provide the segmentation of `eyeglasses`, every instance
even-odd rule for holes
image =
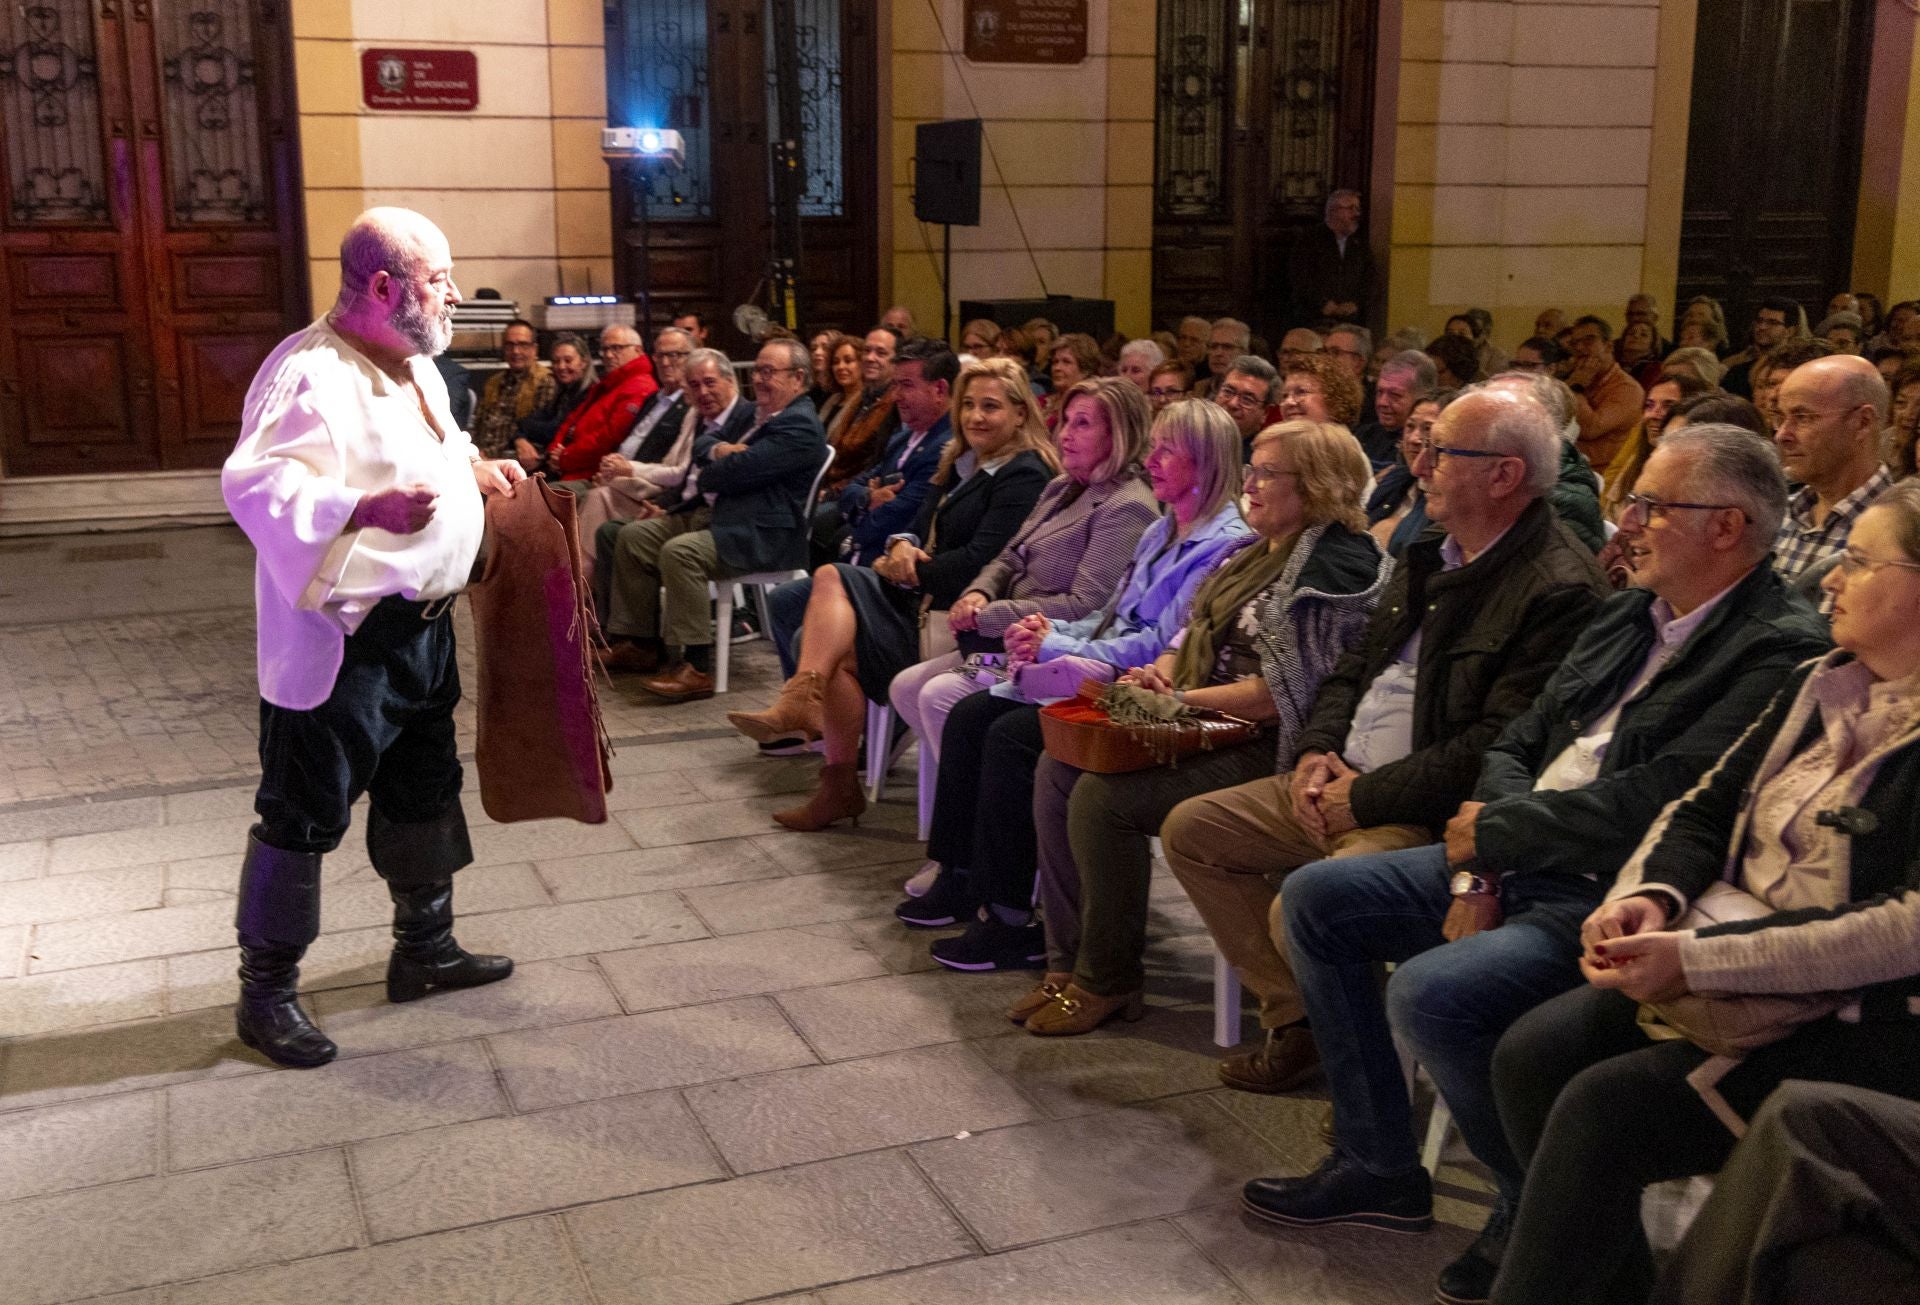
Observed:
[[[629,351],[636,351],[641,347],[636,344],[601,344],[598,348],[598,352],[601,356]]]
[[[1736,505],[1675,501],[1665,501],[1637,493],[1628,493],[1623,499],[1622,525],[1631,522],[1637,525],[1643,525],[1660,518],[1672,510],[1738,510],[1744,519],[1752,520],[1748,513]]]
[[[1434,458],[1436,462],[1448,457],[1476,459],[1500,459],[1513,458],[1519,456],[1490,450],[1462,448],[1443,444],[1429,439],[1424,446],[1424,452]]]
[[[770,379],[782,373],[789,372],[805,375],[806,369],[791,367],[777,367],[772,365],[758,364],[752,370],[752,374],[755,379],[762,380]]]
[[[1545,370],[1548,364],[1541,360],[1531,361],[1515,358],[1509,361],[1508,365],[1509,369],[1529,372]]]
[[[1285,477],[1298,477],[1301,473],[1260,467],[1256,464],[1248,464],[1243,469],[1243,483],[1251,488]]]
[[[1329,345],[1324,347],[1323,352],[1339,357],[1357,359],[1365,361],[1368,355],[1355,350],[1343,349]]]
[[[1835,567],[1843,577],[1852,577],[1862,573],[1872,574],[1886,567],[1893,567],[1912,570],[1920,570],[1920,563],[1892,559],[1882,560],[1871,559],[1856,549],[1848,547],[1841,554]]]
[[[1264,397],[1249,390],[1244,390],[1222,384],[1216,392],[1217,401],[1223,405],[1243,406],[1261,406],[1265,401]]]
[[[691,351],[682,350],[680,351],[657,351],[655,356],[662,360],[683,360],[689,357]]]
[[[1149,397],[1160,398],[1171,398],[1183,395],[1186,391],[1176,386],[1167,387],[1153,387],[1148,390]]]

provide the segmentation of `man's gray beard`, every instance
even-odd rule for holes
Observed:
[[[413,347],[416,353],[430,357],[441,355],[450,347],[453,331],[450,314],[431,319],[411,296],[401,299],[395,306],[390,321],[392,328]]]

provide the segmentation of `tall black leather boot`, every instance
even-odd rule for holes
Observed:
[[[306,948],[318,934],[321,855],[314,853],[298,853],[271,847],[250,833],[239,889],[236,922],[241,952],[239,1001],[236,1007],[236,1030],[239,1040],[281,1066],[307,1069],[329,1063],[337,1054],[337,1046],[311,1022],[297,1001],[298,966]]]
[[[441,989],[476,987],[501,980],[512,974],[513,960],[503,956],[469,954],[452,938],[452,881],[441,882],[407,886],[389,883],[389,890],[395,905],[394,947],[387,973],[387,996],[392,1003],[412,1001]]]

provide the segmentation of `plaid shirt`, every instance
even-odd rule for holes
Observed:
[[[1836,503],[1821,524],[1815,525],[1812,519],[1817,497],[1812,486],[1803,487],[1790,496],[1787,515],[1776,537],[1774,565],[1776,571],[1784,580],[1791,581],[1813,566],[1844,550],[1853,523],[1894,480],[1882,465],[1858,488]]]

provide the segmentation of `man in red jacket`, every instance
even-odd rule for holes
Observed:
[[[602,331],[598,348],[604,372],[555,435],[546,453],[547,474],[559,480],[589,481],[604,455],[617,449],[658,387],[638,333],[632,326],[612,325]]]

